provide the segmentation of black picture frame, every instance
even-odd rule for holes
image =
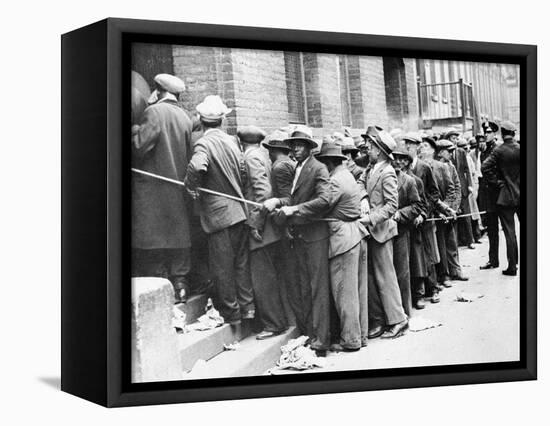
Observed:
[[[383,36],[122,19],[110,18],[62,35],[62,371],[61,386],[64,391],[108,407],[184,402],[343,392],[527,380],[537,378],[537,199],[536,163],[537,140],[537,46],[525,45]],[[521,219],[520,361],[512,362],[355,371],[328,373],[130,384],[129,323],[130,278],[129,265],[130,218],[129,193],[130,169],[129,153],[124,149],[129,118],[129,43],[138,42],[188,44],[337,53],[509,63],[520,65],[520,118],[522,129],[522,194]]]

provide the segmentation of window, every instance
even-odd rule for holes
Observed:
[[[287,91],[287,98],[289,114],[289,123],[306,124],[306,108],[304,84],[303,66],[302,55],[300,52],[284,52],[286,85]]]
[[[343,126],[352,127],[351,108],[351,100],[349,79],[348,62],[347,57],[342,55],[338,57],[338,71],[340,96],[341,108],[342,122]]]

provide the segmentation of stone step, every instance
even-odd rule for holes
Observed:
[[[190,296],[186,303],[176,304],[176,307],[182,311],[186,316],[186,324],[190,324],[194,322],[201,316],[205,313],[205,309],[208,300],[208,296],[204,294]]]
[[[188,372],[193,367],[198,360],[202,360],[206,361],[214,357],[224,351],[224,344],[230,344],[236,341],[240,341],[251,334],[251,326],[247,320],[242,323],[234,326],[226,324],[211,330],[199,331],[193,331],[179,335],[179,341],[180,357],[183,370]]]
[[[195,379],[225,377],[237,377],[263,375],[269,368],[274,367],[281,354],[280,348],[291,339],[298,337],[298,332],[295,327],[291,327],[287,332],[273,338],[260,341],[255,339],[256,335],[252,335],[242,340],[236,351],[224,351],[207,362],[199,365],[191,371],[183,375],[184,380],[191,379]]]

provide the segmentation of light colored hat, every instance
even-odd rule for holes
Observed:
[[[422,137],[420,133],[416,132],[408,132],[401,138],[406,142],[410,142],[414,143],[419,144],[422,142]]]
[[[344,140],[345,136],[343,133],[339,132],[335,131],[337,132],[333,132],[332,137],[336,142],[339,142]]]
[[[324,158],[338,158],[342,160],[348,159],[342,153],[342,149],[341,145],[336,142],[326,142],[328,143],[323,143],[320,152],[316,156],[317,159]]]
[[[343,141],[339,143],[341,145],[343,154],[344,153],[349,152],[358,152],[359,150],[355,145],[354,140],[353,138],[348,136],[349,137],[345,137]]]
[[[290,137],[286,140],[291,144],[295,141],[302,141],[308,143],[312,148],[316,148],[320,145],[313,138],[313,134],[311,128],[304,125],[297,125],[293,130]]]
[[[183,81],[179,78],[173,75],[169,74],[159,74],[154,77],[154,81],[161,87],[165,90],[176,95],[184,91],[185,91],[185,85]]]
[[[200,116],[201,120],[206,121],[215,121],[219,120],[223,118],[233,110],[228,108],[223,102],[219,95],[207,95],[201,104],[197,105],[196,109]]]
[[[258,127],[253,125],[248,125],[250,126],[239,127],[237,131],[237,135],[242,143],[251,144],[258,144],[262,142],[265,138],[267,134],[264,130]]]
[[[288,133],[280,130],[276,130],[270,134],[266,137],[262,143],[263,146],[267,148],[274,148],[289,151],[291,150],[290,144],[287,142],[289,136]]]

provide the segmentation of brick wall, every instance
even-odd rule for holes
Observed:
[[[376,124],[386,128],[388,124],[388,117],[386,107],[385,84],[384,85],[383,61],[382,57],[359,57],[359,64],[361,76],[361,83],[363,102],[363,108],[365,120],[365,126],[372,124]]]

